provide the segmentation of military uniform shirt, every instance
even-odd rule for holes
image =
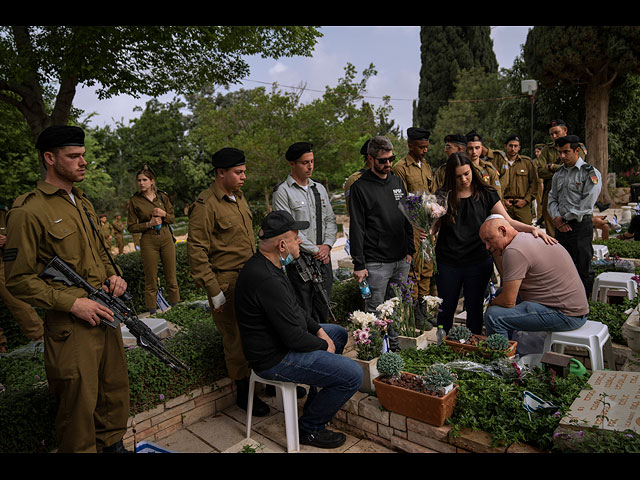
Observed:
[[[69,312],[77,298],[89,296],[82,287],[68,286],[59,281],[45,280],[38,276],[46,265],[54,256],[58,256],[96,289],[109,277],[116,274],[99,240],[98,233],[94,231],[83,208],[85,206],[96,228],[100,223],[91,203],[81,191],[73,186],[72,191],[75,205],[65,190],[40,180],[35,190],[16,199],[7,219],[9,226],[4,256],[7,288],[14,296],[32,305],[51,310]]]
[[[429,164],[424,160],[417,162],[411,155],[407,155],[397,163],[393,168],[393,173],[401,177],[405,184],[408,193],[433,193],[435,182],[432,170]]]
[[[599,171],[579,158],[575,165],[569,168],[563,165],[553,176],[551,189],[549,194],[548,207],[551,218],[564,217],[567,221],[572,220],[582,221],[583,216],[592,214],[593,208],[601,190],[601,175]]]
[[[308,221],[310,225],[307,229],[298,231],[302,242],[300,247],[304,252],[313,254],[319,251],[317,245],[327,245],[332,248],[337,238],[337,222],[326,189],[319,183],[310,178],[306,189],[300,186],[289,173],[286,180],[276,186],[273,193],[272,204],[274,210],[284,210],[290,212],[296,221]],[[316,217],[316,202],[313,190],[314,185],[321,196],[322,238],[317,240]]]
[[[538,184],[537,169],[528,157],[524,157],[517,155],[512,165],[507,159],[499,163],[504,172],[500,180],[502,187],[503,198],[510,198],[525,199],[529,205],[535,199],[538,189]]]
[[[187,239],[187,249],[190,268],[196,285],[205,289],[209,297],[216,297],[222,290],[217,278],[217,273],[242,269],[247,260],[256,252],[255,241],[252,224],[252,215],[243,193],[239,191],[234,194],[235,200],[228,197],[215,182],[210,187],[199,195],[195,202],[191,204],[189,214],[189,231]]]

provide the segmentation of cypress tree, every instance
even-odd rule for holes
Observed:
[[[414,108],[414,125],[426,128],[433,128],[439,108],[447,103],[454,91],[454,83],[460,70],[475,67],[484,68],[486,72],[497,72],[498,66],[493,47],[489,26],[422,26],[420,31],[421,49],[421,61],[420,80],[417,104]]]

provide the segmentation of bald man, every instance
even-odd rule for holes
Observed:
[[[565,331],[577,329],[586,322],[589,309],[586,294],[572,258],[564,247],[558,243],[549,245],[541,238],[516,231],[508,222],[501,218],[493,218],[483,222],[479,234],[486,247],[493,255],[501,272],[502,285],[501,291],[490,303],[484,318],[487,336],[497,332],[509,339],[514,331]]]

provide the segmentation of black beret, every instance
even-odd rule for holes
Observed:
[[[467,142],[478,141],[482,142],[482,137],[474,130],[472,130],[472,131],[466,134],[466,138]]]
[[[364,156],[367,155],[368,155],[368,147],[370,140],[369,138],[363,145],[360,150],[360,154]]]
[[[298,142],[291,145],[286,152],[285,157],[287,160],[292,162],[295,161],[299,158],[304,154],[312,151],[313,144],[306,142]]]
[[[557,120],[552,120],[548,126],[547,125],[547,129],[550,129],[557,126],[562,126],[566,127],[567,126],[565,122],[564,121],[560,119],[555,119]]]
[[[444,137],[445,144],[446,143],[454,143],[464,145],[466,145],[467,141],[466,137],[464,135],[460,134],[451,134]]]
[[[519,136],[515,135],[511,135],[505,140],[505,144],[507,144],[511,141],[516,141],[520,143],[521,143]]]
[[[46,128],[39,136],[35,145],[37,150],[42,151],[53,148],[69,146],[84,146],[84,139],[85,135],[83,129],[77,126],[57,125]]]
[[[260,239],[266,239],[278,236],[291,230],[303,230],[308,228],[310,224],[308,221],[296,221],[289,212],[282,210],[276,210],[271,212],[263,219],[259,236]]]
[[[556,140],[556,145],[561,147],[565,145],[566,144],[575,144],[580,143],[580,138],[576,135],[566,135],[568,136],[561,137]]]
[[[244,153],[243,151],[235,148],[229,147],[225,147],[218,151],[212,155],[212,163],[215,168],[230,168],[232,167],[246,164]]]
[[[413,140],[429,140],[430,132],[425,129],[417,127],[411,127],[407,129],[407,135],[408,139]]]

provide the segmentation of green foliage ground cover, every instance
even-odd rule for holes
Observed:
[[[127,347],[126,351],[130,389],[130,415],[150,409],[170,399],[191,391],[199,386],[209,385],[227,376],[221,339],[209,314],[200,305],[181,304],[166,312],[166,317],[180,328],[178,333],[166,342],[167,349],[191,367],[189,372],[176,373],[149,352],[138,347]],[[0,357],[0,383],[4,388],[4,392],[0,393],[0,423],[3,433],[0,437],[0,453],[24,453],[47,452],[55,448],[55,427],[54,423],[57,406],[48,388],[44,366],[43,354],[38,354],[25,357]]]

